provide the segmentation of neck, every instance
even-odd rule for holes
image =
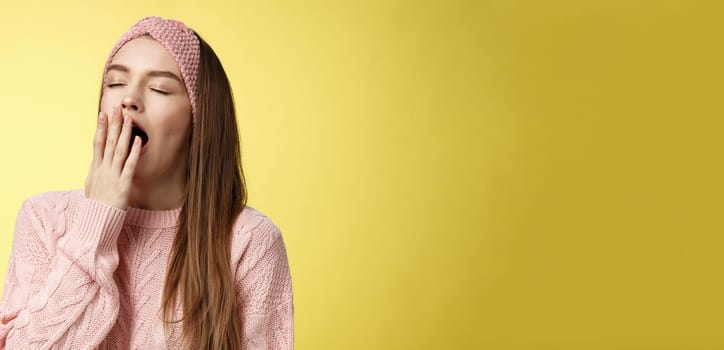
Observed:
[[[182,207],[185,199],[186,185],[183,173],[177,172],[180,176],[176,176],[172,178],[161,178],[149,181],[134,180],[129,197],[129,206],[135,208],[150,210],[165,210],[176,209]]]

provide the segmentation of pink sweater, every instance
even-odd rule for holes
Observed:
[[[178,349],[180,342],[181,323],[173,324],[165,336],[159,316],[162,287],[164,283],[167,260],[174,236],[176,220],[181,209],[158,211],[129,208],[125,211],[85,198],[83,190],[49,192],[28,198],[23,204],[18,215],[6,279],[0,306],[0,349]],[[248,206],[235,221],[230,263],[233,267],[243,338],[243,349],[293,349],[293,309],[292,286],[285,245],[279,228],[264,214]],[[177,303],[176,316],[182,316],[182,306]]]

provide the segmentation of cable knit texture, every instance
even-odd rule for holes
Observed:
[[[18,215],[0,308],[0,349],[176,349],[180,347],[181,323],[171,324],[165,333],[160,317],[161,296],[169,254],[176,230],[176,221],[181,209],[156,211],[130,208],[124,211],[84,197],[83,190],[49,192],[30,197],[23,204]],[[291,278],[285,246],[280,230],[267,216],[248,205],[234,223],[230,262],[235,274],[238,313],[242,327],[243,349],[293,349],[293,299]],[[176,303],[176,317],[182,317],[182,306]]]
[[[107,59],[103,75],[103,85],[105,86],[106,73],[114,57],[124,44],[143,35],[148,34],[163,45],[172,56],[180,70],[190,101],[192,109],[192,122],[196,122],[196,89],[199,63],[200,59],[200,43],[198,37],[183,23],[177,20],[163,18],[155,16],[149,16],[138,21],[116,42]]]

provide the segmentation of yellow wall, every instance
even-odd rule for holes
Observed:
[[[219,54],[231,79],[238,108],[245,168],[250,186],[250,204],[268,214],[283,230],[291,264],[295,297],[296,348],[300,349],[724,349],[724,257],[722,164],[723,6],[714,1],[661,0],[375,1],[224,1],[140,1],[48,2],[4,0],[0,6],[0,99],[2,130],[0,138],[0,282],[4,278],[16,214],[24,197],[47,190],[81,188],[88,168],[102,63],[116,39],[136,20],[149,14],[178,18],[198,30]]]

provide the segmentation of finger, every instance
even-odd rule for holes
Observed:
[[[122,117],[123,123],[121,132],[117,144],[116,143],[114,158],[112,163],[114,168],[119,172],[121,171],[124,163],[128,154],[129,143],[131,135],[132,126],[130,117]]]
[[[123,169],[120,177],[122,181],[127,184],[130,184],[133,178],[138,161],[140,157],[141,150],[142,146],[141,138],[135,135],[133,144],[130,153]]]
[[[121,119],[118,115],[118,107],[114,107],[108,120],[109,127],[108,128],[104,153],[104,161],[109,162],[113,160],[113,152],[115,151],[115,147],[117,143],[121,127]]]
[[[93,164],[98,164],[102,161],[103,157],[103,153],[105,148],[106,135],[107,131],[107,116],[104,112],[100,112],[97,123],[97,127],[93,143],[94,150],[93,159]]]

